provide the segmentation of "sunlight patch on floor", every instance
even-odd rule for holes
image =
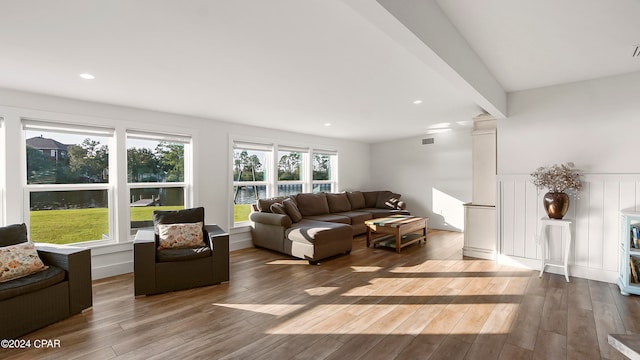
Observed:
[[[212,305],[218,306],[247,311],[272,315],[277,316],[282,316],[296,311],[306,306],[307,305],[301,304],[227,304],[215,303]]]
[[[326,295],[330,293],[339,289],[341,289],[338,287],[318,287],[314,288],[306,289],[304,291],[311,296],[319,296]]]
[[[306,260],[299,259],[301,260],[288,259],[286,260],[284,259],[280,260],[276,260],[268,262],[267,265],[303,265],[308,266],[309,264],[307,260]]]
[[[360,272],[364,273],[371,272],[376,272],[381,270],[382,268],[383,267],[375,266],[351,266],[351,269],[355,272]]]

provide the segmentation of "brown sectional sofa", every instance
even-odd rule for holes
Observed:
[[[349,254],[352,248],[352,236],[366,233],[365,220],[388,216],[395,214],[408,214],[405,203],[399,201],[400,195],[389,191],[372,191],[366,192],[354,191],[339,193],[302,193],[292,196],[258,200],[250,217],[252,223],[252,238],[255,246],[273,250],[308,260],[310,264],[317,264],[320,259],[344,253]]]

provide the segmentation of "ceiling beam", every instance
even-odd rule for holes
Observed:
[[[496,118],[505,118],[507,114],[507,95],[503,88],[489,71],[480,58],[448,19],[435,0],[342,0],[356,11],[417,57],[432,69],[440,74],[456,88],[466,95],[479,106]]]

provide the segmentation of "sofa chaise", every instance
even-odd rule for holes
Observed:
[[[291,196],[257,200],[250,217],[252,224],[252,237],[254,246],[273,250],[307,260],[312,264],[317,264],[321,259],[340,254],[349,254],[352,248],[352,240],[354,236],[366,233],[365,221],[374,218],[384,217],[396,214],[408,214],[405,203],[399,200],[400,195],[389,191],[371,191],[365,192],[354,191],[338,193],[302,193]]]

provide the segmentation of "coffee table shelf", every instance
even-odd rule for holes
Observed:
[[[395,215],[390,217],[368,220],[364,222],[367,227],[367,248],[371,245],[382,245],[391,247],[396,249],[396,252],[400,253],[402,248],[423,240],[426,244],[427,236],[427,224],[428,218],[424,218],[404,215]],[[373,234],[381,234],[386,236],[372,238]]]

